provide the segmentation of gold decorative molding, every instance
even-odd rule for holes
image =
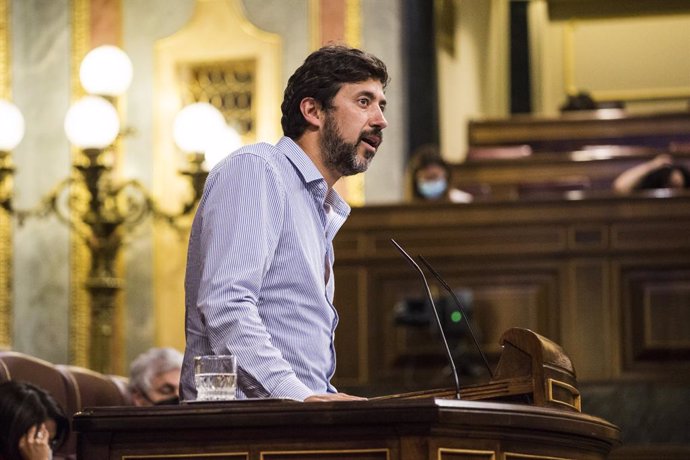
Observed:
[[[346,0],[345,17],[345,40],[348,45],[357,48],[361,48],[362,44],[362,25],[361,0]],[[355,206],[363,206],[365,203],[365,174],[358,174],[356,175],[343,178],[345,182],[345,190],[346,188],[345,198],[350,205]]]
[[[362,28],[361,9],[361,0],[346,0],[345,29],[345,41],[351,46],[357,48],[361,47],[362,38],[361,35]]]
[[[0,213],[0,348],[5,347],[10,348],[12,344],[12,277],[11,273],[12,249],[12,235],[11,216],[4,211]],[[9,99],[11,95],[11,34],[10,30],[11,16],[9,0],[0,0],[0,99]]]
[[[123,455],[122,460],[156,459],[163,459],[161,460],[178,458],[182,459],[193,458],[203,458],[203,459],[216,457],[231,458],[241,458],[249,460],[249,452],[206,452],[204,453],[164,454],[136,455]]]
[[[234,59],[220,61],[183,63],[178,66],[178,80],[180,84],[180,96],[184,105],[199,102],[208,102],[218,109],[224,115],[226,122],[240,134],[244,143],[256,142],[257,110],[256,104],[257,98],[256,82],[257,78],[257,66],[256,59]]]
[[[437,460],[444,460],[444,454],[458,454],[465,455],[472,459],[476,459],[481,456],[486,460],[496,460],[496,452],[489,450],[463,449],[451,448],[439,448],[437,452]]]
[[[12,237],[11,216],[3,210],[0,214],[0,348],[11,348],[12,344],[12,324],[13,320],[12,307],[12,274],[11,272],[13,252],[12,247]]]
[[[575,21],[570,20],[563,28],[563,69],[564,87],[567,95],[576,95],[579,91],[575,84],[574,69],[575,64],[574,49],[574,34],[576,26]]]
[[[309,0],[309,26],[310,32],[309,36],[310,48],[313,52],[322,45],[321,28],[321,0]]]
[[[622,90],[595,90],[590,92],[595,100],[612,100],[635,101],[660,100],[669,100],[686,99],[690,98],[690,86],[682,86],[678,87],[658,88]]]
[[[581,395],[577,388],[564,382],[551,378],[547,379],[547,401],[563,405],[569,408],[575,409],[577,412],[581,412]],[[560,392],[561,393],[565,391],[571,399],[572,402],[560,400],[555,393]]]
[[[564,23],[563,32],[563,86],[567,96],[574,96],[586,89],[596,101],[645,101],[668,100],[684,100],[690,98],[690,86],[659,87],[626,89],[603,89],[579,88],[575,79],[576,68],[575,49],[575,33],[578,27],[578,20],[572,19]]]
[[[525,454],[509,452],[505,452],[505,460],[519,459],[526,460],[524,459],[531,460],[572,460],[572,458],[559,457],[549,456],[530,454]]]
[[[348,456],[343,459],[354,459],[359,454],[384,454],[385,455],[384,460],[390,460],[390,449],[386,448],[373,448],[371,449],[336,449],[314,450],[296,450],[274,451],[264,451],[260,452],[260,460],[270,460],[274,456],[282,457],[287,456],[298,455],[302,458],[310,458],[319,459],[324,455],[334,456],[333,455],[345,454]],[[367,459],[371,457],[367,455]]]
[[[90,261],[88,249],[76,233],[70,232],[70,256],[69,260],[70,272],[70,318],[69,327],[70,331],[69,358],[71,363],[80,366],[89,367],[89,358],[91,315],[88,294],[85,288]],[[84,94],[79,78],[79,70],[82,59],[86,55],[89,46],[90,14],[90,0],[72,0],[71,5],[71,43],[70,82],[72,99],[76,99]],[[74,147],[72,153],[72,163],[79,158],[80,152]]]
[[[11,56],[10,54],[11,46],[10,42],[11,38],[10,26],[11,22],[11,13],[9,0],[0,0],[0,99],[9,99],[11,92]]]

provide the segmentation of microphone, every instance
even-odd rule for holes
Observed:
[[[439,274],[422,255],[418,255],[418,258],[424,265],[435,277],[439,282],[451,296],[463,317],[467,326],[474,343],[482,358],[491,378],[493,379],[494,375],[486,357],[480,345],[469,321],[468,317],[462,304],[455,293]]]
[[[455,364],[441,323],[438,311],[435,304],[425,275],[423,271],[410,255],[392,238],[391,241],[399,251],[413,266],[420,274],[426,290],[427,296],[432,308],[448,357],[455,383],[456,391],[456,399],[461,400],[459,379]]]

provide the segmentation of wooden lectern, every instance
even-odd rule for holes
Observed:
[[[517,401],[520,397],[528,403],[539,406],[581,411],[581,400],[577,385],[575,371],[571,361],[559,345],[529,330],[520,328],[511,328],[502,335],[500,342],[503,348],[494,377],[488,385],[479,385],[467,388],[463,395],[465,399],[496,399]]]
[[[522,403],[544,407],[551,407],[581,412],[581,398],[577,386],[575,370],[570,359],[559,345],[544,337],[530,330],[521,328],[511,328],[502,335],[500,342],[503,349],[495,372],[489,383],[462,387],[460,391],[462,400],[485,400]],[[385,396],[376,399],[407,399],[425,397],[454,398],[456,393],[455,389],[444,389]]]
[[[509,329],[501,339],[504,349],[494,377],[488,384],[466,387],[461,390],[462,400],[448,399],[456,393],[454,389],[388,396],[364,401],[309,403],[280,400],[250,400],[221,403],[190,403],[177,406],[143,407],[105,407],[88,409],[74,415],[73,426],[78,434],[78,458],[82,460],[126,459],[263,460],[573,460],[603,460],[619,442],[620,429],[604,420],[580,413],[580,399],[572,364],[558,345],[526,329]]]

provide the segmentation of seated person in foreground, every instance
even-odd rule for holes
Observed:
[[[613,182],[613,190],[618,193],[625,194],[638,190],[657,189],[682,189],[690,187],[690,171],[681,165],[674,164],[671,156],[667,154],[662,154],[657,156],[653,159],[629,169],[620,174]]]
[[[451,169],[441,156],[437,146],[428,144],[417,148],[409,163],[408,170],[408,179],[406,194],[408,199],[415,202],[422,201],[448,201],[456,203],[468,203],[474,200],[471,194],[449,186]]]
[[[58,448],[66,441],[69,431],[69,422],[62,409],[54,399],[44,390],[30,383],[15,381],[8,381],[0,384],[0,460],[49,460],[53,458],[52,452]]]
[[[133,403],[137,406],[146,406],[178,403],[179,398],[180,375],[183,357],[180,352],[172,348],[152,348],[138,356],[132,363],[130,367],[130,389]]]

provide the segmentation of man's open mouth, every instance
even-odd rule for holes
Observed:
[[[379,147],[382,141],[382,137],[380,135],[372,134],[374,135],[369,135],[361,137],[361,141],[371,146],[375,151]]]

